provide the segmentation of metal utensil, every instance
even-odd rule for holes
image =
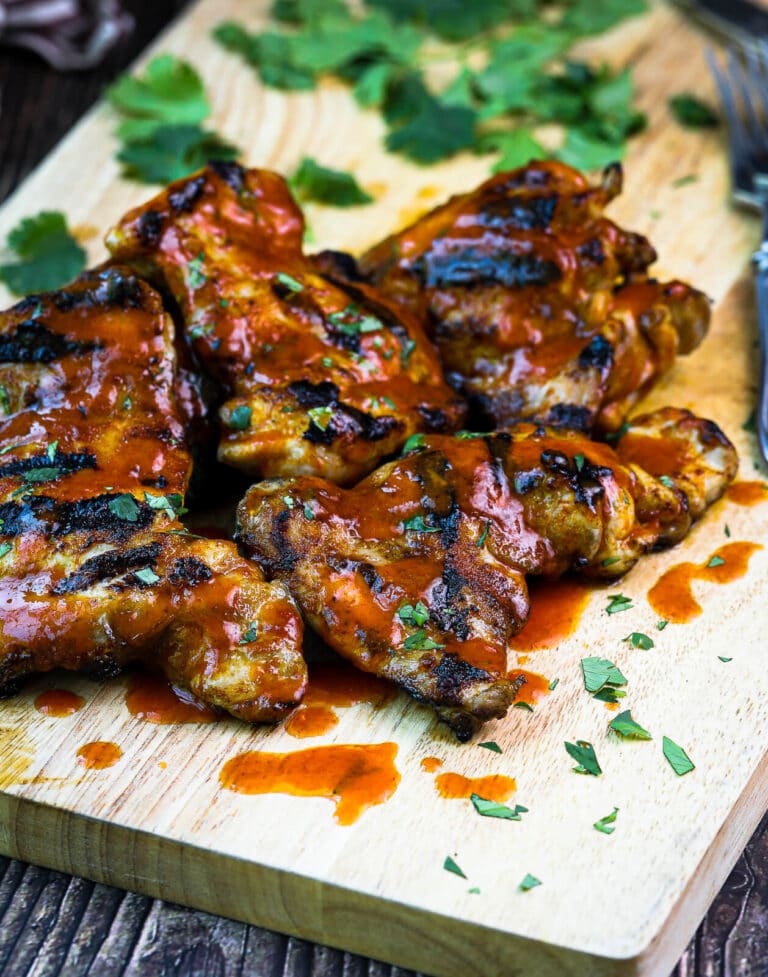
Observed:
[[[759,384],[755,423],[759,447],[763,457],[768,464],[768,41],[761,40],[748,47],[732,46],[726,51],[724,64],[720,62],[712,51],[707,51],[707,58],[718,88],[728,123],[733,197],[737,202],[761,213],[763,218],[762,244],[752,257],[755,279],[760,347]]]

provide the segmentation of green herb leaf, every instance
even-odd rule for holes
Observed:
[[[665,629],[669,622],[666,620],[658,620],[656,624],[657,630],[661,631]]]
[[[514,809],[497,802],[483,798],[477,794],[474,793],[469,797],[475,809],[481,816],[509,820],[521,821],[521,813],[527,813],[528,809],[520,805],[516,805]]]
[[[575,744],[567,742],[564,743],[567,753],[578,763],[573,772],[595,776],[599,776],[602,772],[596,757],[592,744],[587,741],[577,740]]]
[[[62,473],[58,467],[40,467],[42,468],[32,469],[27,471],[22,474],[22,480],[26,483],[36,483],[50,481],[57,479]]]
[[[402,524],[405,531],[424,532],[432,533],[441,531],[439,527],[431,527],[426,523],[423,515],[419,514],[404,520]]]
[[[589,170],[601,169],[611,163],[621,161],[624,155],[625,148],[623,142],[615,142],[592,136],[577,128],[571,128],[567,131],[565,141],[555,155],[561,161],[578,169]]]
[[[154,510],[164,511],[171,521],[189,511],[183,507],[183,496],[179,493],[172,493],[167,496],[163,495],[155,496],[145,492],[144,499],[147,505]]]
[[[306,519],[310,521],[314,520],[315,516],[314,517],[314,512],[309,504],[305,503],[303,507],[303,512]]]
[[[466,879],[467,877],[455,861],[448,855],[445,859],[443,866],[444,870],[452,873]]]
[[[484,545],[491,525],[491,520],[487,519],[484,528],[481,534],[476,543],[476,547],[480,548]]]
[[[632,718],[630,710],[626,710],[617,715],[609,724],[609,728],[617,733],[621,736],[628,739],[651,740],[652,738],[651,734],[641,726]]]
[[[666,475],[659,476],[659,481],[666,487],[671,488],[675,488],[675,484],[674,480],[670,477]]]
[[[226,422],[227,426],[232,430],[241,431],[246,430],[250,427],[252,412],[252,408],[245,405],[239,405],[231,411]]]
[[[285,495],[282,500],[288,509],[293,509],[295,505],[293,498],[289,495]]]
[[[0,265],[0,280],[14,293],[20,295],[57,289],[77,276],[85,268],[86,253],[69,232],[64,215],[56,211],[42,211],[33,216],[23,218],[7,235],[6,246],[17,260]]]
[[[593,693],[598,692],[606,686],[620,687],[627,684],[627,680],[616,665],[609,660],[598,657],[590,657],[580,660],[583,673],[585,687],[588,692]]]
[[[633,599],[622,594],[615,594],[613,595],[609,595],[609,602],[606,611],[609,614],[619,613],[633,608],[632,600]]]
[[[719,126],[719,117],[712,107],[691,93],[682,93],[669,98],[668,103],[676,120],[682,125],[689,128],[713,128]]]
[[[141,182],[153,184],[168,183],[184,177],[207,164],[210,159],[233,160],[238,154],[238,150],[211,131],[204,130],[199,126],[175,125],[154,129],[151,139],[124,143],[116,158],[123,164],[124,176]]]
[[[290,179],[290,185],[302,200],[340,207],[347,207],[370,203],[374,198],[361,188],[352,174],[322,166],[312,158],[304,157],[298,168]]]
[[[275,275],[275,281],[286,288],[293,293],[299,293],[303,291],[304,287],[299,281],[287,273],[280,272]]]
[[[248,627],[240,639],[238,643],[240,645],[251,643],[257,640],[258,634],[258,622],[255,621],[250,623]]]
[[[556,678],[549,682],[549,689],[550,691],[554,691],[558,685],[560,680],[558,679],[560,678]]]
[[[717,555],[713,555],[708,562],[707,565],[708,568],[713,568],[722,565],[724,565],[726,561],[721,557]]]
[[[525,711],[532,712],[534,711],[533,707],[530,703],[520,700],[513,703],[513,708],[517,708]]]
[[[663,754],[676,774],[682,776],[695,769],[695,766],[683,748],[664,735],[662,740]]]
[[[0,559],[6,556],[13,548],[12,544],[6,541],[0,543]]]
[[[445,645],[436,642],[432,639],[426,636],[424,629],[420,629],[405,639],[402,647],[406,650],[431,650],[444,648]]]
[[[533,136],[530,130],[524,127],[520,127],[508,132],[502,130],[488,134],[481,142],[481,148],[500,152],[500,156],[492,168],[492,172],[500,172],[526,165],[532,160],[544,158],[547,154],[543,146]]]
[[[155,572],[152,568],[147,567],[135,571],[135,575],[139,580],[148,585],[153,585],[160,581],[161,578]]]
[[[632,632],[622,640],[629,643],[634,647],[643,650],[651,650],[655,645],[654,641],[646,634],[638,632]]]
[[[426,605],[420,600],[415,605],[404,603],[398,608],[397,615],[404,624],[411,626],[420,627],[427,623],[429,619],[429,611]]]
[[[418,433],[409,437],[403,446],[402,453],[405,454],[411,451],[423,448],[425,445],[425,435]]]
[[[430,164],[453,156],[461,150],[468,149],[474,145],[477,114],[471,109],[461,106],[445,105],[435,98],[423,100],[418,112],[412,119],[389,132],[385,141],[388,150],[400,153],[419,164]]]
[[[674,188],[679,188],[698,182],[698,174],[688,174],[686,175],[674,180],[671,185]]]
[[[519,885],[519,891],[526,892],[538,886],[542,885],[541,881],[530,873],[527,873]]]
[[[726,537],[730,538],[731,536],[731,532],[729,527],[727,523],[724,527],[724,533]]]
[[[333,417],[334,408],[329,405],[324,405],[307,409],[307,413],[314,425],[322,431],[327,429]]]
[[[732,657],[728,657],[718,656],[719,660],[724,663],[727,663],[733,661]]]
[[[609,815],[605,816],[594,823],[593,827],[597,830],[605,834],[609,835],[613,833],[615,829],[615,823],[619,809],[615,806],[613,810]]]
[[[477,746],[487,749],[492,752],[500,754],[503,752],[500,746],[494,741],[488,741],[477,744],[479,745]]]
[[[139,508],[133,496],[129,494],[122,494],[108,501],[108,509],[119,519],[129,522],[136,522],[139,514]]]

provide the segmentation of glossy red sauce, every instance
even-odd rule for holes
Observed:
[[[531,611],[524,628],[510,640],[510,647],[517,651],[530,652],[555,647],[574,632],[587,605],[593,586],[578,580],[566,577],[556,581],[532,581],[530,585]]]
[[[123,755],[123,751],[117,744],[107,741],[94,741],[83,745],[78,749],[76,754],[78,763],[88,769],[104,769],[115,765]]]
[[[508,678],[513,682],[522,677],[525,679],[518,692],[515,699],[516,702],[524,702],[533,705],[544,696],[550,694],[550,680],[541,675],[526,670],[516,669],[509,673]]]
[[[443,766],[443,761],[436,757],[423,757],[420,763],[421,769],[426,772],[431,773]]]
[[[189,723],[210,723],[218,720],[221,716],[211,708],[196,701],[187,693],[172,686],[164,677],[152,672],[142,672],[131,676],[130,684],[125,697],[126,706],[131,714],[138,719],[155,724],[165,725]]]
[[[37,711],[46,716],[59,718],[69,716],[80,710],[85,703],[85,699],[79,695],[63,689],[50,689],[38,695],[34,701],[34,706]]]
[[[469,798],[473,794],[477,794],[485,799],[500,802],[508,800],[516,788],[516,781],[508,776],[496,774],[480,777],[470,778],[454,772],[446,772],[438,775],[435,779],[435,787],[442,798]]]
[[[227,761],[220,771],[220,782],[223,787],[236,792],[247,794],[281,793],[296,796],[327,798],[335,803],[334,819],[341,825],[351,825],[367,808],[386,802],[396,790],[401,778],[395,764],[398,748],[396,743],[389,742],[380,744],[320,746],[290,753],[245,752]]]
[[[746,574],[751,556],[762,548],[761,544],[746,542],[733,542],[724,545],[714,552],[702,566],[688,562],[679,564],[666,571],[648,592],[648,600],[654,610],[664,619],[672,623],[685,623],[702,614],[702,606],[692,593],[693,581],[702,580],[717,584],[726,584],[741,578]],[[725,561],[721,564],[710,567],[709,563],[716,556]]]
[[[759,481],[736,481],[727,490],[725,494],[726,499],[740,506],[753,506],[761,502],[768,500],[768,485]]]
[[[288,734],[296,738],[305,738],[323,735],[338,725],[338,717],[333,710],[325,706],[312,706],[300,705],[286,720],[283,727]]]
[[[622,462],[635,464],[651,474],[657,476],[665,475],[670,476],[682,470],[690,461],[690,455],[685,442],[668,438],[653,437],[629,432],[621,439],[620,454]]]

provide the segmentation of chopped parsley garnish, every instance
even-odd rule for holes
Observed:
[[[313,511],[309,503],[305,503],[303,507],[303,512],[306,519],[310,521],[314,520],[315,516]]]
[[[658,480],[666,487],[670,488],[674,488],[675,484],[672,478],[666,475],[661,475]]]
[[[707,564],[707,568],[713,568],[722,565],[724,565],[726,561],[721,557],[717,555],[713,555],[710,559]]]
[[[402,449],[403,454],[415,450],[423,448],[425,445],[425,435],[420,433],[409,436]]]
[[[622,594],[615,594],[613,595],[609,595],[609,602],[606,611],[609,614],[613,614],[625,611],[633,607],[632,600],[633,599]]]
[[[239,405],[230,412],[229,417],[226,423],[231,430],[242,431],[250,427],[252,412],[252,408],[245,405]]]
[[[621,736],[628,739],[651,740],[652,738],[651,734],[641,726],[632,718],[630,710],[626,710],[617,715],[609,724],[609,728]]]
[[[435,532],[440,532],[440,528],[427,525],[423,515],[419,514],[402,521],[403,529],[407,531],[434,533]]]
[[[554,678],[549,684],[549,689],[550,691],[554,691],[558,685],[560,680],[558,679],[560,678]]]
[[[534,888],[542,885],[541,881],[530,873],[527,873],[521,882],[518,887],[521,892],[527,892]]]
[[[187,279],[189,287],[196,290],[208,281],[207,275],[202,271],[205,258],[204,252],[200,252],[196,257],[190,260],[187,264],[188,275]],[[210,331],[213,327],[207,326],[199,327],[200,334],[205,334],[206,328]]]
[[[578,765],[572,769],[577,773],[595,776],[599,776],[602,772],[596,757],[595,751],[591,743],[581,740],[577,740],[575,744],[567,742],[564,744],[567,752]]]
[[[598,657],[589,657],[581,660],[584,682],[586,690],[593,694],[602,690],[607,686],[614,689],[627,685],[627,680],[616,665],[609,660]]]
[[[363,313],[353,305],[349,305],[342,311],[333,313],[328,316],[329,321],[333,326],[346,335],[365,334],[381,330],[383,326],[382,322],[376,317]]]
[[[731,536],[731,532],[729,527],[727,523],[724,527],[724,533],[726,537],[730,538]]]
[[[682,776],[695,769],[695,766],[683,748],[666,736],[663,736],[662,741],[663,754],[676,774]]]
[[[726,663],[733,661],[732,657],[728,657],[718,656],[718,658],[721,662]]]
[[[582,453],[578,453],[573,458],[577,471],[581,472],[585,463],[585,457]]]
[[[602,560],[601,563],[602,566],[607,567],[615,564],[621,561],[621,557],[615,556],[617,557],[610,557]]]
[[[520,709],[524,711],[533,712],[534,710],[532,704],[522,700],[520,700],[513,703],[513,708]]]
[[[146,67],[143,77],[123,75],[107,91],[107,98],[122,117],[115,133],[122,144],[117,157],[124,165],[125,175],[147,183],[166,183],[183,177],[205,165],[209,159],[234,159],[238,151],[214,133],[201,127],[211,110],[201,78],[190,64],[169,54],[154,57]]]
[[[282,500],[289,509],[293,509],[295,505],[294,499],[289,495],[285,495]]]
[[[179,493],[172,493],[167,496],[163,495],[155,496],[145,493],[144,500],[151,509],[164,511],[170,520],[174,520],[177,517],[187,512],[182,503],[183,496]]]
[[[506,805],[490,800],[484,798],[474,793],[469,797],[475,809],[481,816],[501,819],[518,821],[522,820],[521,813],[528,813],[528,808],[521,805],[516,805],[514,809]]]
[[[669,106],[677,121],[682,125],[689,128],[713,128],[719,126],[719,117],[711,106],[696,96],[690,93],[683,93],[670,97],[668,101]]]
[[[659,619],[656,624],[657,630],[661,631],[665,629],[669,622],[663,619]]]
[[[108,508],[119,519],[129,522],[136,522],[139,514],[139,508],[133,496],[127,493],[120,495],[109,501]]]
[[[443,866],[444,870],[452,873],[465,879],[468,878],[451,856],[446,856]]]
[[[615,829],[615,823],[619,809],[614,807],[613,811],[609,814],[600,819],[593,824],[593,827],[600,832],[609,835],[613,833]]]
[[[304,287],[302,283],[287,273],[280,272],[275,275],[275,281],[287,289],[292,293],[299,293],[303,291]]]
[[[13,292],[19,295],[56,289],[75,278],[85,267],[86,253],[69,232],[64,214],[57,211],[42,211],[33,216],[22,218],[6,237],[6,247],[15,260],[11,262],[0,264],[0,280]]]
[[[333,368],[333,361],[330,357],[324,356],[321,360],[322,365],[327,369]]]
[[[258,622],[255,621],[250,623],[247,629],[243,633],[238,643],[240,645],[251,643],[257,640],[258,634]]]
[[[304,157],[289,181],[292,188],[302,200],[340,207],[348,207],[371,203],[374,198],[361,188],[352,174],[320,165],[311,157]]]
[[[332,420],[333,414],[333,407],[326,405],[309,408],[307,413],[311,420],[320,430],[325,431]]]
[[[0,558],[5,557],[13,548],[11,543],[5,541],[0,544]]]
[[[404,650],[426,650],[443,649],[445,645],[436,642],[432,639],[426,636],[424,629],[420,629],[406,638],[403,644]]]
[[[401,621],[408,626],[421,627],[429,620],[429,611],[426,605],[420,600],[414,605],[407,603],[401,605],[398,609],[397,614]]]
[[[148,567],[135,571],[135,576],[143,583],[149,585],[155,584],[160,581],[161,578],[155,572],[152,568]]]
[[[654,641],[646,634],[639,632],[632,632],[622,640],[629,643],[635,648],[638,648],[642,650],[651,650],[655,645]]]
[[[26,471],[22,475],[22,480],[26,483],[36,483],[50,481],[57,479],[61,474],[60,467],[43,467]]]
[[[494,741],[488,741],[477,744],[478,746],[499,754],[503,752],[500,746]]]
[[[491,525],[491,520],[487,519],[484,528],[481,535],[477,541],[476,545],[479,549],[484,545]]]
[[[400,357],[401,363],[405,366],[408,362],[411,354],[416,347],[416,343],[414,339],[408,338],[403,345],[401,350]]]
[[[58,440],[54,440],[47,448],[46,453],[47,457],[50,462],[54,462],[59,444]]]

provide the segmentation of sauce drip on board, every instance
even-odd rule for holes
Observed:
[[[106,769],[116,764],[123,757],[123,751],[117,744],[107,741],[94,741],[83,745],[78,749],[76,754],[78,763],[88,769]]]
[[[692,583],[698,579],[718,584],[727,584],[743,577],[747,572],[750,557],[757,551],[763,548],[761,544],[746,542],[732,542],[717,549],[703,565],[686,562],[673,566],[663,574],[648,592],[648,599],[651,606],[662,618],[672,623],[686,623],[703,613],[701,605],[692,593]]]
[[[215,710],[196,701],[190,694],[174,688],[162,675],[151,672],[142,672],[131,675],[129,687],[126,693],[125,702],[130,714],[143,721],[161,725],[192,723],[210,723],[216,721],[221,717]]]
[[[85,703],[85,699],[81,696],[64,689],[50,689],[37,696],[34,701],[34,708],[44,716],[59,718],[70,716],[80,710]]]
[[[529,590],[531,602],[531,611],[524,628],[510,640],[510,648],[522,652],[531,652],[554,647],[574,632],[594,588],[584,582],[566,577],[556,581],[532,581]]]
[[[385,803],[396,790],[401,778],[394,762],[399,748],[396,743],[386,742],[381,744],[320,746],[290,753],[250,751],[237,755],[226,762],[220,771],[220,782],[223,787],[236,792],[247,794],[281,793],[296,796],[327,798],[335,803],[334,818],[339,825],[353,824],[368,807]]]
[[[768,485],[759,481],[736,481],[727,490],[725,494],[726,499],[740,506],[752,506],[768,500]]]
[[[514,682],[522,677],[526,680],[520,687],[515,698],[515,702],[523,702],[532,705],[536,703],[541,698],[550,693],[550,680],[539,674],[519,669],[510,671],[508,677],[510,681]]]
[[[443,761],[436,757],[423,757],[420,763],[421,769],[426,772],[431,773],[443,766]]]
[[[435,779],[435,786],[438,793],[442,798],[469,799],[473,793],[485,799],[500,802],[506,801],[516,789],[516,781],[508,776],[497,774],[472,778],[453,772],[445,772],[437,775]]]
[[[309,686],[300,706],[286,719],[284,726],[285,731],[297,738],[317,736],[328,732],[338,724],[338,718],[332,707],[344,708],[363,703],[378,706],[390,701],[396,693],[396,689],[387,682],[353,667],[341,659],[312,663],[309,669]]]

